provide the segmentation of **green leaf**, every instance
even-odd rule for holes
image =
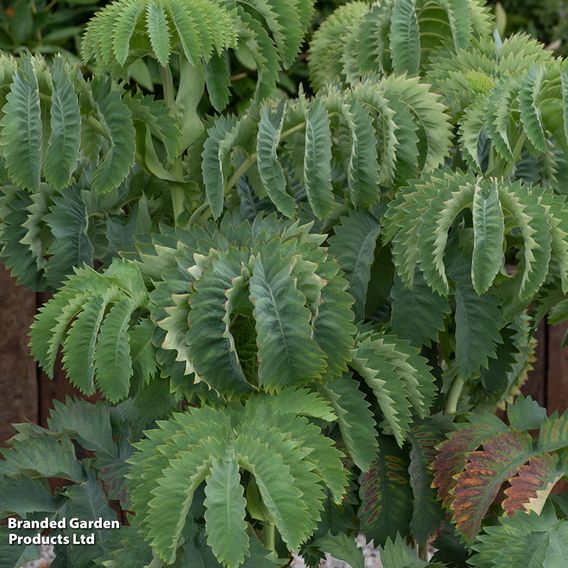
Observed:
[[[39,545],[31,545],[27,546],[22,544],[9,543],[9,535],[14,531],[3,526],[0,529],[0,555],[6,568],[21,568],[29,562],[37,560],[41,558],[41,551]]]
[[[317,381],[325,371],[325,355],[312,337],[312,333],[309,323],[309,311],[304,304],[305,297],[296,287],[290,273],[291,267],[277,256],[266,258],[259,255],[254,262],[253,272],[250,282],[250,299],[254,306],[253,314],[256,321],[260,382],[268,391],[280,390],[287,386]]]
[[[470,276],[465,274],[465,265],[455,270],[452,275],[456,281],[455,299],[456,303],[456,312],[455,319],[456,329],[455,333],[456,343],[456,361],[460,374],[467,379],[482,368],[488,368],[489,358],[495,358],[497,344],[502,341],[499,331],[503,325],[503,317],[499,308],[500,301],[497,297],[492,295],[478,296],[471,283]]]
[[[279,392],[277,396],[260,393],[256,396],[248,400],[247,408],[252,406],[258,402],[264,402],[270,405],[270,413],[287,414],[293,414],[321,420],[328,422],[336,421],[337,417],[334,411],[335,407],[331,401],[325,400],[324,396],[305,389],[286,388]]]
[[[547,417],[546,409],[541,407],[538,403],[529,396],[528,397],[518,396],[513,405],[508,405],[507,410],[508,419],[511,427],[519,431],[535,430],[540,428]]]
[[[176,550],[179,538],[182,532],[197,488],[207,477],[214,459],[222,459],[223,447],[226,441],[203,437],[199,444],[179,453],[160,474],[162,479],[149,496],[151,499],[149,503],[148,528],[152,546],[165,561],[172,563],[176,558]]]
[[[429,467],[436,455],[435,447],[443,438],[438,424],[433,420],[428,421],[415,421],[409,433],[409,438],[411,445],[409,470],[410,482],[414,496],[413,513],[411,523],[411,529],[413,537],[420,545],[424,545],[432,533],[438,529],[444,517],[441,506],[432,487],[432,474]]]
[[[399,277],[395,278],[391,293],[392,302],[391,307],[391,326],[393,331],[402,337],[407,338],[417,347],[438,341],[439,332],[445,330],[445,319],[451,312],[450,304],[447,298],[432,291],[425,281],[421,274],[417,273],[413,281],[412,290],[407,288]]]
[[[68,74],[63,63],[63,59],[59,57],[55,61],[52,73],[53,81],[53,88],[50,111],[51,115],[50,121],[51,131],[44,168],[45,178],[55,189],[59,190],[69,185],[79,157],[81,137],[81,117],[78,99]]]
[[[568,61],[564,61],[562,65],[560,74],[562,95],[563,113],[564,133],[567,140],[568,140]]]
[[[356,382],[349,374],[341,378],[323,384],[320,388],[322,393],[329,399],[335,410],[342,438],[355,464],[364,472],[368,471],[378,451],[377,433],[375,429],[376,424],[371,411],[363,393],[359,389]]]
[[[485,527],[484,532],[473,546],[476,553],[468,562],[476,568],[497,568],[501,566],[527,566],[527,568],[554,568],[562,566],[568,555],[568,522],[564,520],[558,520],[554,515],[546,514],[540,516],[534,513],[528,514],[520,512],[512,516],[499,518],[499,525]]]
[[[172,112],[168,107],[165,101],[161,100],[157,100],[150,96],[142,96],[139,92],[132,96],[128,95],[123,98],[123,101],[128,107],[132,113],[132,118],[135,123],[138,122],[144,129],[145,133],[145,141],[154,145],[154,138],[164,146],[168,161],[173,161],[179,156],[181,149],[181,132],[179,127],[177,118],[173,116]]]
[[[401,447],[410,428],[412,408],[414,408],[420,417],[426,416],[436,394],[434,380],[426,361],[415,348],[411,347],[408,342],[393,336],[382,335],[375,332],[360,335],[357,347],[353,352],[351,366],[365,381],[375,394],[385,421]]]
[[[103,395],[111,402],[116,402],[127,396],[132,375],[132,360],[130,352],[129,335],[129,324],[135,306],[131,300],[121,300],[112,307],[106,316],[101,326],[95,349],[94,362],[95,360],[96,380],[97,386]]]
[[[131,526],[122,525],[119,531],[113,531],[108,537],[105,542],[107,550],[103,555],[96,558],[95,561],[96,566],[100,566],[106,568],[140,568],[140,566],[148,566],[152,561],[152,552],[149,546],[135,528]]]
[[[227,165],[225,162],[235,140],[238,132],[238,124],[235,118],[231,117],[222,117],[215,122],[214,127],[208,130],[208,135],[204,145],[202,156],[202,173],[206,191],[207,198],[214,218],[218,218],[221,214],[223,210],[225,190],[225,176],[224,171]]]
[[[281,432],[276,432],[260,425],[267,420],[257,420],[251,429],[244,426],[242,436],[252,439],[257,445],[273,448],[277,448],[284,464],[288,467],[295,486],[301,493],[296,505],[296,517],[294,530],[303,541],[316,530],[324,502],[323,488],[320,484],[320,477],[325,479],[327,472],[324,468],[318,472],[315,467],[320,464],[314,464],[310,458],[305,459],[309,448],[313,448],[310,439],[295,435],[295,430],[303,429],[299,420],[295,421],[292,435],[286,434],[286,420],[281,427]],[[317,438],[322,440],[321,434],[318,430]],[[258,478],[256,482],[262,495]],[[269,511],[269,506],[265,503]],[[319,448],[316,448],[315,454]]]
[[[128,57],[130,44],[131,39],[135,31],[136,25],[144,9],[144,3],[140,2],[129,2],[117,15],[112,41],[112,45],[115,56],[120,65],[124,65]]]
[[[31,513],[53,513],[57,511],[60,505],[57,499],[51,493],[47,481],[43,479],[33,479],[26,477],[16,477],[0,476],[0,514],[3,518],[14,514],[24,518]]]
[[[412,512],[412,495],[408,475],[408,455],[398,447],[394,438],[387,436],[379,436],[379,453],[371,469],[366,473],[361,475],[359,480],[360,486],[359,495],[362,502],[358,512],[362,530],[368,540],[373,538],[375,545],[382,545],[390,538],[394,538],[398,533],[406,535],[409,529]]]
[[[334,205],[333,189],[331,183],[332,142],[329,121],[325,107],[321,102],[317,101],[307,107],[306,114],[305,148],[304,159],[304,185],[310,205],[315,215],[320,219],[327,217],[332,210]]]
[[[380,225],[374,216],[364,211],[353,211],[347,216],[341,217],[340,222],[334,227],[335,233],[329,240],[329,246],[330,254],[335,257],[350,282],[350,292],[355,299],[354,311],[357,318],[362,319],[364,312],[367,290],[371,276],[371,267],[374,260],[377,241],[380,231]]]
[[[407,73],[411,75],[418,74],[420,65],[420,33],[416,11],[416,7],[415,0],[400,0],[394,4],[393,8],[390,33],[391,43],[391,55],[395,72],[401,74]]]
[[[551,452],[561,450],[568,446],[568,411],[559,416],[556,412],[547,420],[542,424],[537,442],[537,449],[541,452]]]
[[[50,213],[46,215],[45,220],[51,230],[54,240],[50,250],[52,255],[46,265],[46,275],[48,280],[53,287],[59,287],[65,277],[72,273],[73,267],[80,267],[84,264],[92,265],[93,261],[94,248],[88,234],[89,224],[89,218],[86,204],[82,198],[80,188],[76,186],[72,186],[53,199],[53,204],[50,208]]]
[[[518,97],[520,116],[526,135],[535,148],[543,154],[547,151],[546,135],[545,133],[541,115],[539,98],[543,87],[543,83],[545,76],[545,67],[532,67],[523,82]]]
[[[280,212],[287,217],[293,217],[295,212],[295,199],[286,192],[287,184],[283,169],[280,163],[277,152],[285,116],[286,105],[282,102],[273,114],[269,105],[264,105],[261,109],[257,140],[257,164],[261,180],[270,198]]]
[[[499,187],[501,202],[504,211],[506,210],[518,227],[524,243],[521,260],[522,275],[517,276],[520,280],[518,295],[521,300],[530,300],[539,290],[546,279],[551,256],[551,243],[550,224],[546,211],[538,198],[538,194],[528,190],[525,185],[515,184],[511,187]]]
[[[222,112],[229,102],[231,80],[228,55],[224,53],[222,54],[214,54],[209,62],[205,65],[205,78],[207,89],[212,105],[218,112]]]
[[[31,352],[49,377],[53,377],[56,358],[60,345],[63,340],[70,319],[79,312],[87,296],[87,292],[81,292],[75,289],[63,288],[53,299],[41,307],[31,328],[30,339]]]
[[[63,347],[64,354],[63,365],[74,385],[87,395],[92,395],[95,391],[94,377],[95,373],[95,349],[100,328],[108,306],[110,298],[96,295],[89,299],[84,305],[83,309],[73,321]]]
[[[156,352],[152,342],[153,335],[156,329],[154,324],[148,319],[144,319],[132,328],[130,334],[130,343],[134,373],[141,381],[143,385],[149,383],[156,373],[158,366],[156,358]]]
[[[475,188],[473,203],[474,244],[471,276],[475,291],[480,295],[484,294],[491,286],[493,281],[503,265],[503,246],[505,225],[498,192],[496,180],[486,191],[479,184]]]
[[[322,552],[330,554],[334,559],[343,561],[349,564],[350,568],[365,568],[363,553],[361,549],[357,546],[355,539],[342,533],[335,535],[329,532],[327,534],[315,540],[312,545],[318,547]]]
[[[274,47],[274,43],[267,31],[259,21],[244,10],[242,6],[237,6],[237,12],[244,25],[239,37],[240,43],[245,48],[255,64],[258,71],[258,77],[255,94],[255,99],[262,100],[270,96],[275,90],[279,74],[279,59],[277,50]]]
[[[300,510],[297,505],[302,499],[302,492],[296,487],[294,478],[291,474],[290,469],[284,462],[277,450],[262,443],[257,443],[255,439],[247,436],[239,436],[236,445],[240,465],[254,475],[257,484],[264,503],[271,515],[283,539],[293,551],[310,535],[305,535],[301,529],[298,514]]]
[[[44,255],[46,251],[45,232],[45,216],[48,211],[50,191],[46,188],[38,193],[31,193],[26,190],[19,189],[14,186],[4,186],[0,200],[0,258],[13,277],[18,285],[37,290],[43,290],[46,285],[43,270],[45,263]]]
[[[356,329],[353,323],[353,313],[351,309],[354,299],[348,291],[348,282],[340,273],[339,265],[328,258],[327,262],[320,265],[318,274],[326,283],[322,290],[316,317],[313,322],[314,338],[327,355],[327,378],[339,377],[346,371]]]
[[[470,556],[470,552],[460,540],[451,526],[446,522],[442,527],[432,545],[437,550],[431,560],[439,562],[444,566],[448,568],[464,568],[468,566],[467,561]]]
[[[167,2],[166,7],[169,18],[173,24],[177,33],[184,55],[193,66],[199,66],[202,53],[206,48],[208,52],[211,46],[207,44],[208,37],[205,30],[201,28],[193,17],[190,9],[186,4],[179,2]]]
[[[93,95],[99,115],[108,138],[108,149],[94,173],[91,186],[95,193],[106,193],[118,187],[125,179],[134,163],[136,146],[135,141],[135,130],[132,122],[131,113],[128,107],[121,99],[121,95],[108,79],[106,80],[96,80],[91,83]]]
[[[243,271],[239,256],[224,255],[194,284],[194,292],[191,297],[190,328],[184,339],[189,343],[190,356],[196,371],[208,385],[226,394],[240,394],[252,390],[242,367],[230,327],[231,318],[234,317],[234,303],[239,294],[246,288],[247,276]],[[187,320],[182,323],[182,334],[187,324]],[[184,312],[180,311],[183,318]]]
[[[462,0],[442,0],[441,4],[446,10],[448,14],[448,18],[452,32],[454,44],[456,50],[462,49],[466,49],[469,45],[472,33],[472,9],[469,2]]]
[[[436,198],[428,205],[428,209],[421,219],[412,219],[421,223],[417,234],[421,268],[425,279],[433,290],[442,295],[447,295],[449,288],[444,259],[449,237],[449,232],[456,218],[461,211],[471,206],[474,191],[473,180],[466,179],[465,183],[456,175],[457,179],[441,180],[443,185]]]
[[[11,179],[17,185],[33,191],[39,191],[42,159],[42,124],[38,83],[35,70],[29,57],[22,59],[21,65],[13,76],[9,94],[6,97],[6,103],[2,109],[3,115],[0,125],[0,144],[6,164],[6,168]]]
[[[377,141],[373,127],[373,122],[369,113],[363,105],[356,101],[343,111],[343,115],[350,130],[351,140],[351,151],[348,170],[348,179],[351,201],[356,208],[367,208],[377,203],[379,196],[379,162],[377,152]]]
[[[89,521],[100,519],[107,521],[116,521],[117,516],[115,511],[109,505],[101,483],[91,474],[85,482],[68,486],[63,494],[67,497],[66,509],[68,517]],[[101,529],[87,529],[79,530],[67,528],[65,532],[71,538],[71,534],[86,535],[95,534],[95,548],[77,545],[68,547],[69,564],[78,567],[87,566],[91,563],[93,558],[108,550],[107,542],[111,537],[113,531]]]
[[[276,564],[273,558],[272,552],[266,549],[257,538],[251,538],[251,554],[246,558],[244,563],[241,568],[275,568]]]
[[[164,67],[168,65],[170,54],[170,35],[165,12],[163,5],[155,0],[150,0],[147,4],[146,20],[149,38],[152,46],[153,52],[159,63]]]
[[[248,553],[249,547],[249,540],[246,530],[245,516],[246,512],[246,502],[238,471],[238,464],[234,455],[229,455],[222,461],[213,461],[205,490],[206,498],[204,503],[206,510],[205,515],[207,534],[207,542],[212,549],[218,561],[229,567],[241,565]]]
[[[50,430],[67,434],[71,438],[76,439],[85,449],[96,452],[101,452],[111,457],[117,457],[117,444],[113,439],[110,415],[110,408],[99,402],[94,404],[81,400],[67,398],[65,403],[55,400],[53,402],[53,408],[48,419],[48,423]]]
[[[290,421],[286,416],[282,416],[275,420],[287,437],[292,437],[299,442],[298,447],[310,451],[306,458],[314,467],[313,472],[319,477],[319,481],[312,475],[303,474],[305,478],[310,478],[310,485],[318,481],[328,487],[336,504],[342,503],[345,496],[347,481],[347,473],[343,464],[344,454],[337,449],[331,439],[323,435],[321,429],[317,426],[308,422],[303,416]],[[313,503],[313,511],[309,511],[310,520],[318,521],[324,495],[312,488],[313,495],[309,498],[313,501],[315,495],[317,503]],[[314,531],[317,523],[312,526]],[[313,515],[314,510],[318,515]]]
[[[128,475],[130,496],[133,508],[136,512],[136,524],[152,542],[154,538],[150,528],[155,514],[168,517],[166,522],[173,523],[182,531],[186,519],[169,518],[178,514],[179,510],[172,511],[166,508],[161,509],[161,502],[153,502],[154,492],[165,471],[181,454],[196,447],[196,452],[202,454],[206,451],[200,446],[213,440],[209,449],[214,458],[220,459],[226,451],[227,421],[221,412],[210,407],[202,407],[198,409],[192,409],[182,414],[175,415],[173,419],[158,422],[158,427],[145,432],[146,437],[134,445],[137,450],[127,461],[130,465],[130,471]],[[169,488],[174,492],[183,489],[187,484],[180,485],[174,484]],[[173,501],[165,500],[177,507],[180,500],[179,494],[175,494]],[[159,535],[160,542],[164,542],[169,536],[167,532]],[[160,451],[167,442],[169,451],[164,452]],[[161,528],[163,519],[159,519],[157,526]],[[193,499],[193,492],[190,496],[189,508]],[[179,437],[182,427],[184,435]]]
[[[83,481],[84,477],[83,468],[76,458],[73,443],[66,437],[56,437],[50,434],[45,430],[35,427],[31,431],[27,424],[17,425],[18,433],[11,440],[11,448],[1,450],[6,460],[0,463],[0,474],[4,473],[8,475],[20,474],[32,478],[61,478],[77,482]]]
[[[426,566],[439,567],[439,564],[433,564],[431,565],[426,562],[419,559],[414,549],[409,546],[400,534],[389,538],[380,548],[380,554],[381,562],[384,568],[425,568]]]

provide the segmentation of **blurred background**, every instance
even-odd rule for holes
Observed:
[[[0,238],[0,446],[14,434],[12,423],[28,420],[44,424],[53,399],[63,400],[70,394],[77,394],[67,381],[62,371],[58,371],[53,382],[41,374],[28,352],[28,331],[37,310],[49,297],[49,292],[37,292],[18,286],[3,263],[6,259]],[[61,53],[70,60],[79,63],[80,38],[84,26],[95,11],[108,2],[92,0],[15,0],[0,2],[0,49],[9,53],[18,53],[24,50],[46,54]],[[568,0],[501,0],[501,2],[492,1],[499,33],[503,36],[520,31],[526,31],[537,38],[558,55],[568,56]],[[533,364],[534,370],[523,390],[551,410],[563,410],[568,408],[568,351],[562,345],[568,326],[554,328],[543,323],[539,331],[537,356]],[[304,53],[293,68],[280,78],[280,87],[286,94],[295,95],[300,84],[307,81],[306,57]],[[160,91],[158,72],[150,66],[142,65],[131,69],[131,81],[147,92]],[[240,98],[246,101],[254,87],[254,80],[248,77],[247,68],[239,68],[238,60],[235,64],[234,82],[238,82],[234,104],[238,108]],[[347,3],[343,0],[322,0],[317,3],[317,14],[313,23],[315,28],[336,6]]]

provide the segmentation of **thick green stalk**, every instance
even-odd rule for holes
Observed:
[[[163,91],[164,99],[166,103],[172,110],[176,111],[175,104],[175,88],[173,83],[173,79],[170,67],[169,66],[165,67],[160,67],[160,75],[162,82]]]
[[[160,67],[160,75],[162,81],[164,100],[175,116],[177,114],[176,99],[176,94],[170,67]],[[172,206],[175,221],[177,221],[183,212],[185,205],[185,199],[183,186],[175,184],[170,185]],[[175,162],[173,166],[173,174],[179,178],[183,178],[183,164],[180,157]]]
[[[464,379],[459,375],[455,377],[448,394],[444,415],[455,415],[457,410],[457,406],[465,383]]]
[[[264,544],[266,548],[272,552],[275,552],[276,548],[275,547],[275,525],[267,521],[264,527]]]

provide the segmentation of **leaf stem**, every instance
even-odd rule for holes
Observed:
[[[174,116],[177,114],[176,101],[176,94],[170,66],[160,66],[160,75],[162,82],[164,100]],[[170,188],[171,193],[172,207],[175,222],[177,222],[185,208],[185,198],[183,185],[173,184]],[[183,165],[181,157],[178,157],[173,165],[173,172],[176,177],[183,178]]]
[[[257,160],[257,154],[253,153],[247,158],[235,172],[228,181],[225,187],[225,195],[233,188],[239,180]]]
[[[176,111],[175,104],[175,90],[171,70],[169,66],[164,67],[160,65],[160,75],[162,82],[163,91],[164,99],[169,108],[174,112]]]
[[[238,181],[257,160],[257,153],[252,153],[240,166],[229,179],[224,188],[224,194],[227,195],[230,190],[235,186]],[[290,136],[305,129],[305,124],[303,122],[283,132],[280,139],[285,139]],[[200,215],[209,207],[209,203],[204,203],[193,212],[189,221],[189,226],[195,223]]]
[[[202,203],[199,207],[197,207],[190,217],[188,224],[188,228],[189,228],[194,224],[195,224],[198,219],[203,213],[209,209],[209,202],[204,202],[206,203]]]
[[[452,416],[456,414],[458,402],[464,386],[465,382],[463,378],[459,375],[455,377],[449,391],[445,409],[444,414]]]
[[[265,547],[272,552],[276,552],[275,541],[275,524],[268,522],[266,522],[264,528],[264,539],[263,539]]]
[[[237,182],[256,161],[257,159],[257,153],[252,153],[241,165],[235,172],[228,181],[225,187],[225,195],[236,185]],[[287,138],[298,132],[304,130],[306,125],[303,122],[283,132],[282,133],[280,139],[282,140]]]

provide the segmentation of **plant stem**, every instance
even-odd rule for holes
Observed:
[[[192,213],[188,223],[188,228],[190,227],[197,222],[198,218],[209,208],[209,204],[210,203],[206,202],[202,204]]]
[[[455,415],[457,410],[457,406],[465,383],[464,379],[459,375],[455,377],[455,378],[451,386],[448,396],[444,413],[446,415]]]
[[[225,195],[233,187],[235,186],[240,177],[244,175],[252,165],[256,162],[257,154],[253,153],[247,158],[235,172],[228,181],[225,188]]]
[[[252,153],[241,165],[235,172],[228,181],[225,187],[225,194],[227,194],[237,182],[256,161],[257,159],[257,153]],[[282,133],[280,138],[281,140],[285,139],[290,136],[305,129],[305,124],[303,122],[299,124]]]
[[[264,527],[264,544],[266,548],[272,552],[275,552],[276,548],[275,547],[275,525],[267,521]]]
[[[171,71],[170,66],[160,67],[160,75],[162,82],[164,99],[174,116],[177,114],[176,101],[176,94]],[[184,188],[180,185],[174,184],[170,188],[171,194],[173,215],[176,223],[184,210],[185,206]],[[173,172],[176,177],[183,178],[183,164],[180,156],[175,162],[173,166]]]
[[[429,547],[428,543],[423,544],[425,545],[419,545],[418,550],[418,555],[421,560],[428,562],[429,558]]]
[[[169,66],[164,67],[160,66],[160,75],[162,82],[164,99],[166,103],[171,110],[175,112],[175,91],[173,83],[173,78]]]

